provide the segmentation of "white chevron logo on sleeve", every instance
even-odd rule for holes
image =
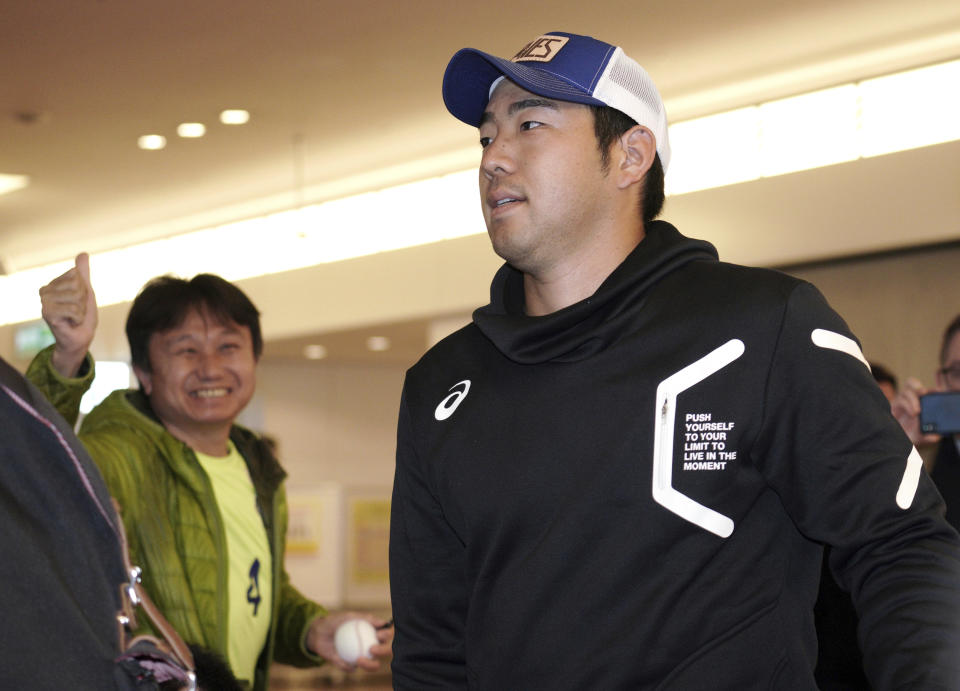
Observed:
[[[732,519],[699,503],[675,489],[672,485],[673,455],[676,403],[678,395],[739,358],[745,351],[744,343],[738,339],[733,339],[662,381],[657,387],[656,400],[652,493],[655,501],[681,518],[723,538],[730,537],[735,526]]]

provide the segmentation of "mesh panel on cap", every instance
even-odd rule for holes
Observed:
[[[659,113],[662,109],[659,95],[653,87],[651,80],[642,70],[636,62],[626,56],[621,52],[613,62],[606,77],[643,101],[651,111]]]
[[[656,138],[658,152],[663,166],[666,171],[670,157],[666,116],[659,94],[652,80],[642,67],[618,48],[594,92],[594,96],[610,106],[625,113],[638,123],[650,129]]]

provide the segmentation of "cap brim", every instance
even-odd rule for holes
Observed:
[[[522,63],[515,63],[468,47],[457,52],[451,59],[444,74],[442,90],[444,102],[450,113],[467,124],[478,127],[489,99],[489,88],[498,77],[504,76],[530,92],[547,98],[593,105],[605,105],[602,101],[595,99],[579,88],[543,69],[532,68]]]

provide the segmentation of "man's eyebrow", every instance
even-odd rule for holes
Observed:
[[[175,345],[184,342],[196,340],[193,334],[185,333],[166,339],[166,343],[169,345]]]
[[[548,99],[540,98],[530,98],[512,102],[508,108],[507,115],[511,116],[520,111],[530,108],[538,108],[536,107],[549,108],[555,110],[560,110],[557,102]],[[480,126],[492,119],[493,115],[491,111],[486,111],[481,115]]]
[[[508,109],[508,115],[512,115],[524,109],[540,107],[549,108],[555,110],[559,110],[558,104],[554,101],[548,99],[538,98],[530,98],[511,103]]]

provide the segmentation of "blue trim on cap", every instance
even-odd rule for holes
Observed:
[[[589,37],[561,32],[549,32],[549,35],[564,36],[570,39],[550,62],[523,61],[514,62],[471,48],[461,49],[451,59],[444,74],[442,92],[445,105],[454,116],[469,125],[478,126],[489,99],[489,87],[499,76],[504,76],[530,92],[548,98],[591,105],[607,105],[602,101],[592,97],[592,92],[615,50],[614,46]]]

